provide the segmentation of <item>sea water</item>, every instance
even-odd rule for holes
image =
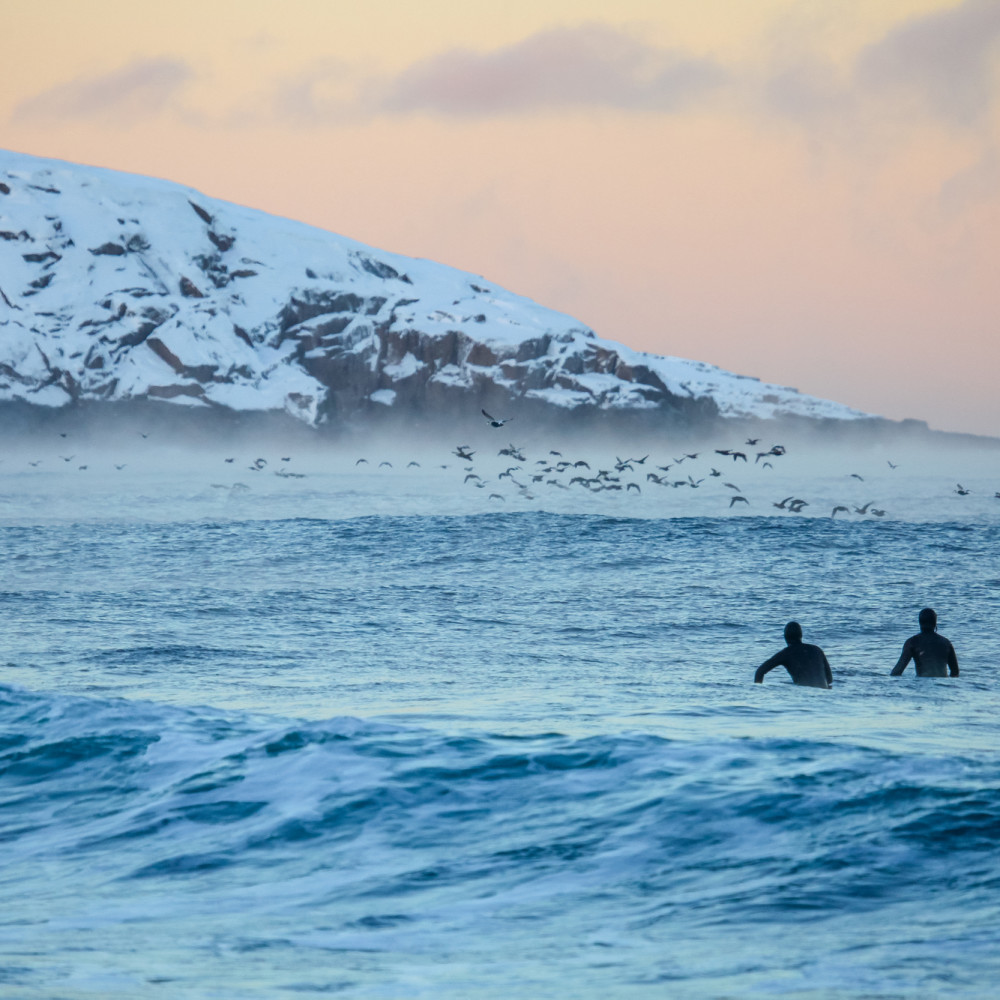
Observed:
[[[122,478],[91,492],[54,480],[9,477],[0,504],[2,677],[0,681],[0,994],[12,998],[263,998],[318,995],[370,997],[985,997],[1000,979],[1000,739],[996,660],[1000,581],[1000,505],[979,482],[972,507],[939,483],[936,507],[901,489],[892,502],[909,516],[794,517],[767,504],[731,517],[722,492],[708,509],[654,508],[648,495],[504,502],[408,484],[397,477],[274,482],[266,492],[245,468],[246,490],[207,481],[183,489]],[[888,673],[928,603],[959,653],[960,679],[889,678]],[[794,687],[780,667],[754,686],[753,669],[782,646],[781,627],[792,617],[827,653],[836,680],[832,692]]]

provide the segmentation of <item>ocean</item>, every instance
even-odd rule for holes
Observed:
[[[132,458],[114,471],[110,457],[28,467],[21,455],[7,456],[0,507],[2,665],[0,677],[0,994],[13,1000],[157,997],[238,1000],[318,995],[390,998],[792,997],[835,998],[989,997],[1000,980],[1000,750],[995,652],[1000,597],[998,463],[952,455],[959,471],[925,462],[904,484],[879,451],[804,468],[742,474],[746,504],[707,472],[701,485],[657,488],[637,461],[629,473],[640,490],[516,492],[492,466],[473,465],[495,485],[480,491],[454,456],[407,469],[399,454],[384,469],[351,453],[336,469],[289,458],[301,477],[269,477],[284,456],[269,454],[267,468],[205,456],[184,465],[175,452]],[[957,680],[887,676],[923,605],[933,605],[962,665]],[[754,668],[783,645],[782,626],[792,618],[828,653],[835,681],[831,692],[794,687],[781,667],[753,685]],[[811,501],[799,515],[775,506],[787,489]],[[887,510],[880,518],[855,512],[869,499]]]

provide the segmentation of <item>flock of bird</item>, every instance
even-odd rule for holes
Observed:
[[[748,438],[738,447],[713,448],[710,452],[696,451],[672,455],[666,464],[651,463],[649,454],[638,457],[616,457],[603,468],[583,458],[568,458],[552,448],[541,458],[529,460],[524,448],[511,443],[499,449],[497,457],[507,458],[510,464],[494,477],[475,465],[476,452],[468,445],[457,445],[451,453],[463,462],[464,484],[483,490],[493,487],[488,499],[506,502],[507,496],[498,489],[505,479],[523,499],[534,500],[545,490],[570,490],[576,488],[592,493],[612,492],[641,494],[644,488],[699,489],[703,484],[718,481],[721,488],[732,492],[723,495],[728,501],[727,510],[738,506],[752,507],[751,500],[737,484],[728,479],[737,477],[734,472],[727,474],[715,467],[731,459],[734,469],[753,469],[755,475],[775,468],[775,463],[788,453],[783,444],[761,445],[761,438]],[[832,505],[829,516],[835,519],[839,514],[884,518],[887,510],[870,500],[863,504],[839,503]],[[791,514],[801,514],[811,501],[792,494],[769,502],[772,508]],[[489,427],[499,430],[513,418],[496,418],[483,408],[482,413]],[[964,497],[973,492],[956,483],[955,493]],[[850,473],[848,477],[861,482],[866,480],[858,473]],[[887,466],[892,472],[900,466],[888,459]],[[702,461],[696,472],[690,463]],[[680,471],[684,464],[686,476]],[[993,496],[1000,499],[999,490]]]
[[[732,479],[763,475],[785,457],[788,449],[782,444],[761,445],[761,438],[747,438],[742,445],[681,453],[658,465],[648,454],[637,457],[614,457],[614,461],[567,457],[553,448],[540,458],[530,460],[524,448],[512,443],[500,448],[495,457],[508,459],[502,471],[487,470],[486,464],[497,465],[493,456],[484,464],[485,455],[468,445],[456,445],[451,453],[463,463],[463,485],[486,491],[490,501],[506,502],[511,493],[528,501],[538,499],[543,492],[553,490],[627,494],[660,489],[698,490],[706,484],[718,487],[729,511],[741,504],[745,510],[756,505]],[[305,479],[307,474],[291,470],[292,456],[285,455],[276,460],[258,456],[250,460],[245,469],[258,474],[269,473],[285,479]],[[887,511],[870,500],[861,505],[847,502],[833,504],[830,515],[885,517]],[[770,501],[770,508],[790,514],[799,514],[816,503],[792,494]],[[393,469],[393,463],[385,459],[376,463],[363,457],[355,460],[355,467],[367,466],[378,469]],[[495,418],[483,408],[482,413],[490,429],[502,429],[512,418]],[[243,491],[250,488],[242,482],[229,485],[212,483],[213,488]],[[959,482],[953,492],[964,497],[973,493]],[[57,456],[66,464],[74,462],[76,453]],[[222,458],[225,465],[236,466],[236,455]],[[715,466],[732,461],[728,474]],[[420,468],[420,462],[410,459],[405,468]],[[43,465],[41,458],[27,463],[33,469]],[[127,463],[112,463],[117,473],[125,469]],[[88,471],[89,463],[77,464],[77,471]],[[858,472],[845,477],[865,482]],[[890,460],[886,463],[893,472],[899,466]],[[145,440],[150,434],[140,431],[139,436]],[[60,438],[69,438],[68,432],[60,432]],[[452,468],[450,464],[441,464],[440,469]],[[1000,501],[1000,490],[992,496]]]
[[[530,462],[523,448],[511,443],[498,450],[497,456],[506,458],[512,463],[496,475],[497,483],[507,480],[521,498],[533,501],[545,489],[581,489],[591,493],[613,492],[642,494],[643,488],[700,489],[704,483],[719,479],[721,488],[728,490],[728,510],[739,504],[752,505],[742,489],[713,464],[695,471],[691,464],[704,456],[704,452],[684,452],[665,464],[651,464],[649,454],[638,457],[615,457],[606,469],[583,458],[569,459],[553,448],[543,457]],[[786,446],[776,443],[755,452],[752,465],[744,447],[752,449],[760,445],[760,438],[748,438],[742,448],[717,448],[708,454],[711,462],[722,465],[724,458],[761,471],[774,468],[774,462],[787,454]],[[475,468],[475,453],[469,445],[457,445],[452,454],[465,463],[463,483],[483,490],[493,481]],[[801,513],[811,502],[793,494],[772,503],[774,508],[790,513]],[[868,502],[862,507],[853,507],[855,514],[883,517],[887,512]],[[837,504],[830,514],[850,513],[853,508]],[[493,490],[488,498],[506,502],[505,494]],[[488,417],[491,426],[498,427],[505,423]],[[685,476],[679,469],[685,462],[689,470]]]

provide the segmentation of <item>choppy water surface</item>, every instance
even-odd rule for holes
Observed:
[[[0,916],[0,985],[6,997],[248,998],[319,994],[383,997],[837,997],[988,996],[999,977],[1000,700],[993,666],[1000,595],[1000,529],[993,518],[931,521],[629,516],[547,512],[248,518],[201,511],[191,520],[12,518],[1,526],[3,685],[0,689],[0,830],[4,845]],[[956,643],[963,675],[957,681],[887,677],[922,605],[938,608],[941,630]],[[793,616],[828,654],[836,681],[832,693],[797,688],[779,670],[755,687],[753,669],[781,645],[781,627]]]

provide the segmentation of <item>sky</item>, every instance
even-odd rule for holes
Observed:
[[[171,179],[215,197],[297,219],[387,250],[458,266],[577,318],[602,336],[640,350],[701,360],[892,418],[923,419],[936,429],[1000,436],[1000,0],[478,0],[170,0],[4,0],[0,44],[0,148]]]

